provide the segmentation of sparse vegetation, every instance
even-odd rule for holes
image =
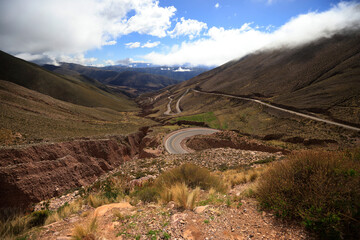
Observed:
[[[257,191],[257,196],[261,204],[264,208],[273,210],[279,216],[285,218],[289,218],[301,220],[304,225],[309,229],[318,233],[320,237],[328,239],[359,239],[360,215],[360,149],[350,151],[340,152],[311,151],[301,152],[291,155],[287,160],[274,164],[267,172],[263,174],[260,180]]]

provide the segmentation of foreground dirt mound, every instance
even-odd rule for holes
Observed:
[[[27,208],[33,203],[56,196],[60,195],[69,190],[92,183],[101,175],[113,169],[141,152],[141,145],[142,140],[146,134],[147,129],[142,129],[138,132],[125,137],[115,137],[103,140],[86,140],[58,143],[37,145],[16,149],[0,149],[0,208],[18,207]]]
[[[289,152],[286,150],[264,145],[261,142],[241,136],[235,132],[231,131],[223,131],[219,132],[209,135],[200,135],[189,138],[186,142],[186,146],[192,149],[197,151],[202,150],[213,148],[228,148],[226,147],[244,150],[267,152],[272,153],[281,152],[285,154]]]

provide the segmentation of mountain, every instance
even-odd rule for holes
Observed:
[[[325,38],[315,42],[295,48],[286,48],[257,52],[237,60],[232,61],[191,79],[152,94],[144,96],[137,101],[145,106],[154,108],[149,113],[149,117],[158,118],[165,122],[202,125],[220,129],[236,130],[242,133],[266,139],[280,139],[291,142],[300,142],[304,140],[311,142],[322,142],[330,140],[338,142],[350,141],[359,136],[356,132],[339,127],[311,120],[265,106],[255,102],[206,93],[218,93],[250,98],[320,118],[340,122],[357,127],[360,126],[360,33],[346,33],[329,38]],[[199,90],[200,92],[192,91],[191,89]],[[172,99],[169,104],[169,97]]]
[[[118,73],[117,75],[108,82],[108,84],[113,85],[122,86],[126,86],[137,89],[138,91],[143,92],[158,90],[170,85],[177,83],[178,83],[178,81],[171,79],[168,78],[164,76],[157,75],[146,73],[136,72],[130,71],[126,71],[124,72]]]
[[[103,107],[112,109],[118,111],[132,111],[137,109],[136,104],[121,93],[115,93],[101,83],[82,76],[64,76],[57,74],[55,74],[34,64],[25,61],[0,51],[0,80],[8,81],[52,97],[61,100],[89,107]]]
[[[188,80],[202,73],[211,69],[212,68],[206,67],[184,67],[180,66],[176,67],[162,66],[155,66],[151,65],[147,67],[141,67],[137,65],[135,66],[137,67],[111,66],[104,67],[101,69],[104,69],[121,72],[126,71],[132,71],[152,74],[165,76],[179,81],[183,81]]]
[[[79,74],[84,77],[95,79],[101,83],[113,85],[122,87],[124,92],[131,95],[129,92],[135,93],[137,95],[142,93],[151,91],[158,90],[167,86],[180,82],[165,76],[141,72],[134,71],[130,71],[131,68],[122,67],[117,69],[118,71],[108,70],[105,68],[89,67],[76,64],[66,63],[62,63],[61,66],[45,65],[43,67],[49,70],[60,74],[74,76],[78,76]]]
[[[238,60],[232,61],[173,87],[172,91],[189,88],[196,88],[203,91],[212,92],[217,92],[260,99],[290,108],[325,114],[332,118],[353,123],[360,124],[360,83],[359,79],[360,73],[360,33],[350,33],[323,39],[300,47],[290,49],[286,48],[255,53]]]
[[[134,132],[142,126],[154,124],[152,121],[142,118],[137,117],[134,112],[121,112],[108,108],[103,107],[99,108],[87,107],[59,100],[8,81],[0,80],[0,145],[7,145],[33,143],[47,141],[62,141],[75,138],[88,137],[102,137],[106,135],[127,134]],[[117,104],[114,100],[113,104]]]

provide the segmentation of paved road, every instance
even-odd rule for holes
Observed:
[[[352,130],[359,131],[360,131],[360,128],[332,121],[324,119],[319,118],[317,117],[302,113],[286,109],[275,106],[269,104],[256,99],[247,98],[243,97],[238,97],[226,94],[214,93],[209,93],[200,91],[193,89],[191,89],[195,92],[203,94],[214,95],[223,96],[225,97],[238,99],[250,101],[255,102],[262,105],[275,109],[285,112],[293,114],[299,116],[317,121],[323,122],[341,127]]]
[[[167,111],[164,112],[164,115],[173,115],[171,112],[171,103],[173,99],[172,96],[170,96],[168,97],[169,101],[167,105]]]
[[[182,129],[171,133],[165,137],[164,142],[165,149],[171,154],[180,154],[189,153],[183,147],[182,149],[181,142],[186,138],[191,137],[197,135],[208,135],[219,131],[220,130],[205,128],[188,128],[186,129]]]
[[[172,113],[171,108],[171,103],[173,100],[173,95],[168,97],[169,101],[167,105],[167,109],[164,113],[164,115],[174,115],[178,114],[182,112],[180,108],[180,103],[183,97],[188,93],[190,89],[187,89],[181,96],[178,100],[176,104],[176,111],[177,111],[176,113]]]
[[[176,106],[177,114],[178,114],[182,112],[180,108],[180,103],[183,97],[188,93],[190,89],[187,89],[178,100],[176,104]]]

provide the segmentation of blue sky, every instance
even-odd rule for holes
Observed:
[[[54,0],[50,1],[34,0],[0,1],[0,49],[27,60],[57,64],[61,61],[100,66],[139,61],[163,65],[198,65],[217,66],[235,58],[239,58],[254,51],[282,46],[292,47],[312,41],[322,37],[329,37],[344,29],[351,28],[360,30],[360,8],[359,1],[311,0],[195,0],[75,0]]]

